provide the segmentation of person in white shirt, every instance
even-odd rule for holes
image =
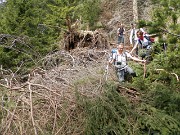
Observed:
[[[136,24],[132,23],[131,24],[130,37],[129,36],[130,44],[133,48],[137,42],[138,39],[137,34],[138,29],[136,29]],[[136,54],[137,56],[138,54],[138,47],[137,47],[135,52]]]
[[[130,37],[129,38],[131,46],[134,46],[138,39],[137,34],[136,34],[138,30],[137,28],[136,30],[136,24],[131,23]]]
[[[113,54],[112,59],[112,60],[108,62],[111,64],[115,63],[114,64],[116,70],[117,76],[119,80],[119,82],[124,82],[125,80],[124,76],[125,76],[126,73],[131,74],[134,78],[136,75],[136,74],[131,67],[128,66],[127,62],[127,58],[129,58],[135,61],[142,62],[146,62],[146,60],[140,60],[139,58],[135,57],[133,57],[130,53],[126,52],[124,52],[123,48],[124,50],[124,47],[122,43],[118,45],[116,53]]]

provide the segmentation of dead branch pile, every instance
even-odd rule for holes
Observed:
[[[83,127],[82,123],[77,124],[76,117],[81,117],[81,112],[77,111],[76,95],[77,91],[81,95],[92,98],[95,97],[100,96],[102,91],[102,86],[104,82],[104,72],[106,61],[108,54],[108,50],[96,49],[90,49],[87,47],[84,48],[78,48],[71,50],[71,52],[62,51],[58,51],[42,59],[42,67],[36,68],[32,70],[28,76],[27,82],[21,84],[18,80],[17,72],[6,70],[1,67],[1,73],[0,88],[2,92],[0,96],[1,96],[1,112],[2,120],[0,130],[2,134],[47,134],[78,134],[83,131]],[[76,126],[72,124],[76,122]]]
[[[2,92],[0,95],[1,97],[1,111],[0,109],[2,120],[0,130],[2,134],[39,134],[54,134],[58,135],[69,134],[81,134],[83,131],[83,118],[81,119],[83,112],[77,109],[78,104],[76,103],[77,93],[83,96],[93,99],[100,96],[103,91],[103,85],[105,81],[105,68],[107,64],[107,59],[109,55],[109,43],[103,34],[97,31],[88,31],[74,32],[65,33],[65,38],[64,42],[65,46],[65,51],[57,51],[44,57],[41,61],[42,65],[32,70],[29,74],[24,77],[20,78],[17,73],[20,68],[15,72],[1,68],[0,71],[0,88]],[[111,72],[109,72],[108,79],[116,80],[115,74],[112,74],[112,68],[110,68]],[[25,81],[18,81],[26,77]]]
[[[71,28],[71,23],[67,20],[67,25],[69,26],[69,30],[64,35],[64,47],[65,51],[58,51],[48,55],[41,60],[42,66],[34,69],[27,75],[20,78],[17,73],[20,68],[15,72],[1,68],[0,70],[1,74],[0,78],[1,100],[0,117],[2,117],[0,131],[3,135],[8,134],[57,134],[61,135],[66,134],[81,134],[84,128],[82,122],[77,125],[77,121],[75,117],[81,117],[81,112],[77,111],[76,93],[91,98],[100,96],[103,88],[105,68],[107,61],[109,44],[105,35],[98,30],[94,31],[79,31]],[[10,48],[15,48],[17,43],[21,43],[23,39],[14,37],[2,36],[0,43],[12,42]],[[18,81],[22,79],[24,81]]]
[[[99,49],[103,49],[101,50],[108,49],[109,47],[109,43],[106,36],[104,36],[106,35],[97,30],[93,31],[86,31],[82,30],[80,31],[69,31],[64,34],[64,46],[65,50],[69,51],[76,48],[80,48],[89,47],[90,49],[94,48]]]

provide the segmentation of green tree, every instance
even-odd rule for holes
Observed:
[[[11,38],[7,38],[7,42],[1,42],[2,46],[0,47],[6,47],[11,48],[8,50],[8,54],[4,55],[3,59],[0,58],[0,62],[7,67],[15,66],[19,63],[21,63],[22,59],[27,59],[35,61],[46,55],[49,51],[53,50],[58,46],[54,43],[64,37],[60,37],[67,28],[66,19],[69,18],[73,22],[80,18],[83,19],[80,21],[93,25],[95,20],[97,20],[99,11],[98,5],[99,1],[81,0],[82,1],[74,0],[42,0],[44,1],[38,0],[8,0],[0,9],[1,14],[0,15],[0,33],[5,34],[11,35]],[[10,64],[6,62],[5,58],[10,59],[17,58],[16,62]],[[14,44],[11,42],[15,43],[16,51],[18,50],[20,53],[14,52],[11,47],[14,47]],[[27,43],[21,43],[22,39],[26,39]],[[2,54],[6,53],[7,50],[1,49]],[[13,56],[16,55],[16,57]],[[15,42],[14,41],[19,41]]]
[[[52,47],[54,40],[58,38],[56,34],[54,34],[54,29],[41,27],[41,25],[45,20],[46,15],[49,11],[46,2],[48,1],[34,0],[27,1],[25,0],[7,0],[6,4],[1,8],[0,23],[0,33],[11,35],[7,37],[6,38],[7,42],[3,43],[1,47],[10,48],[9,50],[1,49],[1,55],[4,55],[0,59],[1,64],[8,68],[18,66],[18,64],[25,60],[29,59],[29,64],[26,64],[26,66],[32,63],[32,59],[34,62],[42,56],[46,54]],[[6,58],[9,59],[17,59],[12,61],[11,64],[7,61],[6,62]],[[7,51],[9,52],[11,53],[7,53]]]
[[[154,57],[153,61],[148,65],[147,77],[144,81],[144,86],[146,89],[142,92],[145,93],[142,97],[143,101],[150,106],[160,110],[160,115],[166,114],[166,121],[176,121],[176,125],[172,124],[177,129],[170,128],[172,129],[163,129],[161,133],[164,134],[178,134],[179,132],[180,119],[179,119],[178,115],[180,115],[180,111],[179,107],[180,101],[180,95],[179,91],[180,85],[179,81],[180,71],[179,66],[180,68],[180,62],[179,64],[180,58],[180,25],[178,21],[180,18],[180,10],[179,8],[180,4],[180,0],[152,0],[154,7],[152,21],[148,22],[144,21],[145,20],[140,21],[140,25],[148,27],[149,33],[156,33],[159,37],[159,42],[153,45],[154,48],[159,49]],[[137,85],[142,82],[139,78],[134,82],[137,87],[143,87]],[[161,43],[165,43],[168,45],[166,49],[167,50],[163,50],[163,44]]]

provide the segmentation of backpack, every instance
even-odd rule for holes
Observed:
[[[141,46],[141,48],[146,48],[147,46],[151,46],[152,43],[154,43],[151,39],[150,37],[145,35],[146,36],[142,36],[147,39],[148,43],[149,44],[143,44],[141,40],[142,39],[138,39],[139,42]]]
[[[118,52],[117,51],[117,50],[118,49],[114,48],[111,50],[110,59],[111,61],[113,59],[113,55]],[[114,62],[113,64],[115,64]]]
[[[117,49],[115,48],[114,47],[111,51],[111,53],[112,57],[114,53],[117,53]]]
[[[124,31],[124,29],[125,28],[121,27],[119,29],[119,35],[123,35]]]
[[[153,43],[154,41],[154,39],[150,37],[145,35],[144,37],[150,42]]]

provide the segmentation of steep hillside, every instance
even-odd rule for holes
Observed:
[[[93,100],[96,97],[101,97],[101,95],[105,89],[104,84],[105,86],[107,80],[113,83],[118,83],[114,70],[110,66],[107,73],[107,59],[109,55],[108,43],[106,47],[104,42],[94,42],[81,46],[81,43],[86,40],[91,42],[91,37],[83,36],[82,42],[78,43],[77,47],[68,52],[63,50],[55,52],[46,56],[42,61],[43,65],[32,70],[30,74],[26,78],[26,83],[21,83],[13,76],[16,76],[9,71],[1,69],[1,74],[9,76],[0,82],[4,88],[4,92],[8,90],[9,97],[2,97],[4,106],[1,106],[5,109],[2,114],[3,117],[5,112],[8,113],[2,121],[2,125],[0,128],[1,133],[6,134],[27,134],[25,133],[34,134],[53,134],[60,135],[64,134],[68,135],[83,134],[84,128],[84,119],[82,119],[82,123],[78,124],[77,121],[79,122],[84,115],[77,103],[78,94],[85,97]],[[137,9],[137,1],[133,0],[107,0],[102,3],[102,14],[99,21],[101,21],[105,28],[104,32],[99,31],[98,35],[103,34],[102,39],[106,37],[108,42],[112,42],[115,43],[117,39],[116,35],[117,23],[119,21],[125,24],[126,30],[129,31],[131,22],[136,20],[141,17],[137,16],[137,13],[143,13],[140,11],[147,7]],[[139,93],[135,90],[119,86],[118,88],[124,97],[128,96],[129,101],[139,101],[138,97]],[[6,104],[8,104],[14,108],[10,111],[5,108]],[[126,42],[128,45],[128,31],[126,37]],[[80,110],[77,110],[78,106]],[[105,36],[108,35],[108,38]]]
[[[107,0],[103,2],[102,7],[103,11],[101,16],[100,19],[105,26],[108,34],[109,36],[109,40],[113,42],[117,42],[116,29],[117,31],[117,23],[119,22],[123,22],[121,23],[125,24],[125,28],[127,32],[125,37],[125,41],[128,46],[129,44],[129,36],[130,24],[133,22],[137,22],[142,19],[149,20],[151,19],[150,14],[151,16],[151,4],[150,0],[115,0],[109,1],[111,0]]]

